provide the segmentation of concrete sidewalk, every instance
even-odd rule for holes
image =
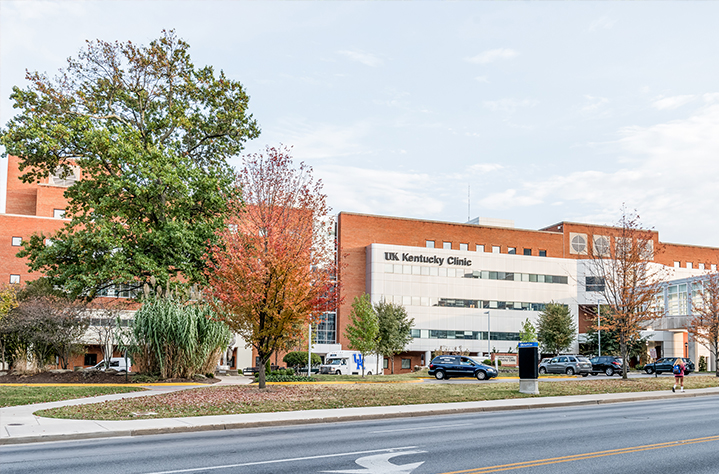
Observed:
[[[472,402],[314,410],[266,413],[117,421],[71,420],[44,418],[33,415],[35,411],[53,407],[91,403],[124,398],[153,395],[166,392],[156,388],[149,392],[110,395],[92,398],[4,408],[0,409],[0,445],[48,441],[127,436],[197,431],[233,429],[255,427],[360,420],[394,417],[421,416],[507,410],[520,410],[587,405],[715,395],[719,395],[719,388],[698,389],[676,394],[669,391],[603,394],[557,397],[548,397]],[[239,380],[233,380],[226,383],[244,383]]]

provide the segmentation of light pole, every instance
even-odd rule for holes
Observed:
[[[488,351],[487,349],[487,357],[491,359],[491,352],[490,348],[491,344],[491,339],[490,318],[490,311],[488,310],[484,312],[487,314],[488,321],[487,342]]]
[[[601,322],[600,305],[600,301],[598,296],[597,301],[597,305],[598,327],[598,356],[601,357]]]
[[[308,342],[308,372],[307,376],[310,377],[311,375],[311,355],[312,341],[311,343],[312,337],[311,322],[309,323]]]

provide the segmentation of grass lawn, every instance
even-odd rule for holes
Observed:
[[[235,386],[213,387],[180,391],[162,395],[43,410],[35,413],[42,416],[60,418],[116,420],[268,412],[317,409],[475,401],[531,397],[518,392],[518,382],[488,383],[477,382],[465,384],[412,383],[382,383],[279,385],[270,385],[266,390],[260,390],[255,386]],[[607,378],[559,382],[539,382],[540,396],[552,396],[663,390],[669,390],[674,381],[673,377],[661,377],[625,380]],[[712,376],[690,376],[685,383],[687,389],[719,386],[719,378]]]
[[[105,395],[109,394],[134,392],[145,390],[141,387],[85,386],[75,386],[71,387],[63,386],[58,387],[48,386],[8,386],[0,385],[0,407],[14,406],[48,402]]]

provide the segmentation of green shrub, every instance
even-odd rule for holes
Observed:
[[[482,363],[486,365],[491,365],[489,366],[493,365],[493,361],[492,363],[491,359],[484,359]]]
[[[640,371],[644,369],[644,365],[641,364],[637,364],[635,367],[635,369]]]
[[[705,357],[704,356],[700,356],[698,363],[698,371],[703,372],[707,370],[707,361]]]
[[[208,373],[214,370],[221,353],[227,346],[231,337],[230,330],[223,322],[216,320],[216,315],[207,304],[187,304],[171,298],[157,298],[153,297],[146,300],[141,308],[136,313],[129,331],[130,342],[127,348],[132,357],[134,368],[143,373],[158,373],[161,378],[191,378],[196,374]]]
[[[283,362],[289,367],[306,367],[308,359],[308,355],[307,351],[293,351],[295,352],[290,352],[283,357]],[[319,355],[313,353],[311,362],[313,366],[321,364],[321,359]]]

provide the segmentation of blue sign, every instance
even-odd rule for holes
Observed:
[[[361,370],[364,364],[363,358],[361,354],[353,354],[353,359],[356,366],[356,370]]]
[[[527,348],[538,347],[538,342],[520,342],[518,345],[519,348]]]

